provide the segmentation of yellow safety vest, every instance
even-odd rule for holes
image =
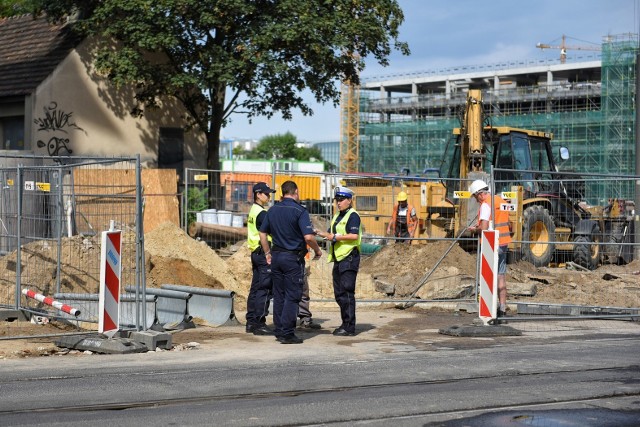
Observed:
[[[333,246],[329,252],[328,262],[341,261],[349,255],[354,248],[358,248],[360,251],[362,232],[361,234],[362,224],[360,224],[357,240],[350,240],[338,241],[331,246]],[[335,227],[336,233],[343,235],[348,234],[346,228],[349,217],[352,213],[356,213],[354,209],[350,209]],[[339,215],[339,213],[332,218],[330,230],[333,230],[334,223]]]
[[[255,251],[260,245],[260,238],[259,231],[256,224],[258,215],[262,212],[267,210],[265,208],[257,203],[254,203],[251,208],[248,215],[247,222],[247,240],[248,246],[251,252]],[[268,239],[271,243],[271,237],[269,234]]]

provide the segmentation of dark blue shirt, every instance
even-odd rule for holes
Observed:
[[[306,209],[298,203],[292,198],[285,197],[269,209],[259,230],[271,235],[273,245],[290,251],[301,251],[306,249],[305,235],[313,234],[313,229],[309,215]]]
[[[360,226],[361,220],[357,212],[353,212],[349,217],[347,221],[346,228],[346,234],[359,234],[360,230]],[[351,208],[349,208],[344,211],[340,211],[334,223],[333,230],[329,229],[328,231],[335,235],[335,225],[337,225]]]

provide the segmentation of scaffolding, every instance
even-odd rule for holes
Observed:
[[[634,34],[621,36],[607,36],[602,45],[601,81],[557,82],[532,86],[517,86],[487,89],[484,93],[484,108],[491,125],[524,128],[554,133],[553,147],[565,146],[569,148],[572,157],[561,166],[566,171],[613,174],[635,174],[635,140],[634,136],[635,116],[635,79],[638,42]],[[418,95],[381,98],[363,90],[360,105],[360,137],[359,170],[374,173],[396,173],[409,171],[413,175],[421,175],[426,168],[438,168],[444,173],[448,153],[453,144],[452,129],[460,126],[460,111],[467,95],[462,91],[446,95],[441,92],[422,93]],[[626,197],[633,196],[633,188],[617,187],[614,193]],[[603,188],[593,188],[593,194],[612,194]],[[623,186],[619,182],[600,185]]]

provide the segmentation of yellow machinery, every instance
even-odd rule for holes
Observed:
[[[626,263],[633,259],[632,246],[626,245],[634,236],[632,216],[634,209],[633,202],[611,199],[608,206],[585,207],[582,198],[583,183],[575,179],[562,182],[555,163],[551,145],[552,133],[502,126],[494,127],[485,122],[481,89],[468,89],[461,126],[452,131],[456,141],[454,152],[448,159],[449,167],[445,177],[426,178],[406,176],[348,179],[346,184],[356,192],[355,206],[361,216],[365,232],[375,235],[385,236],[397,193],[402,190],[408,194],[410,203],[418,212],[420,223],[416,237],[469,237],[459,242],[474,247],[478,242],[465,230],[476,221],[478,206],[466,189],[473,180],[481,179],[491,185],[490,167],[496,168],[494,190],[509,202],[511,228],[514,242],[510,246],[510,256],[526,260],[537,266],[546,266],[553,262],[560,262],[559,253],[570,254],[569,259],[586,268],[593,269],[601,262]],[[567,148],[560,147],[560,159],[567,160],[569,155]],[[609,242],[602,248],[600,242]]]
[[[448,200],[453,200],[451,211],[438,213],[439,217],[443,215],[453,220],[453,226],[447,230],[450,236],[464,234],[464,230],[475,220],[478,206],[466,191],[469,184],[477,178],[490,184],[490,166],[496,168],[494,190],[510,202],[510,220],[514,241],[510,246],[510,254],[521,257],[537,266],[547,266],[551,261],[559,262],[559,252],[571,252],[570,259],[586,268],[593,269],[602,261],[615,262],[629,262],[632,258],[630,246],[619,245],[633,237],[632,202],[611,199],[607,207],[596,206],[587,208],[582,202],[584,183],[577,179],[563,182],[554,161],[551,144],[552,134],[543,132],[507,127],[494,127],[486,124],[482,104],[482,92],[478,89],[469,89],[461,127],[454,129],[453,133],[456,138],[455,148],[446,180]],[[568,149],[560,147],[560,158],[568,160]],[[604,241],[612,243],[604,248],[599,244]]]

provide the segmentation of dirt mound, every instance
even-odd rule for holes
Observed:
[[[168,221],[149,233],[145,234],[145,250],[148,261],[148,287],[159,287],[166,278],[166,283],[190,286],[220,288],[236,292],[238,303],[246,298],[246,291],[236,280],[225,261],[203,242],[196,241],[190,237],[181,229]]]
[[[476,258],[465,251],[457,245],[451,246],[451,242],[437,241],[421,245],[393,244],[385,246],[369,258],[364,261],[361,267],[361,274],[368,274],[375,280],[381,280],[395,285],[395,296],[406,296],[412,293],[425,275],[433,269],[451,272],[455,267],[456,274],[474,277],[476,268]],[[451,249],[436,268],[436,264],[451,247]]]

